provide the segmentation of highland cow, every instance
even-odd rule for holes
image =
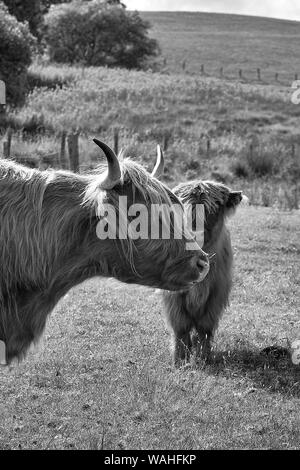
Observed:
[[[181,184],[172,191],[181,199],[183,203],[193,205],[200,204],[204,205],[204,251],[208,253],[210,260],[210,271],[204,280],[193,287],[187,292],[176,293],[164,292],[163,296],[167,320],[172,330],[174,353],[174,362],[177,366],[188,360],[191,352],[195,353],[196,358],[202,358],[209,359],[213,334],[217,327],[222,313],[227,305],[232,284],[232,265],[233,257],[229,231],[226,226],[226,218],[233,213],[242,199],[242,193],[231,190],[221,183],[207,182],[192,182]],[[193,219],[195,216],[195,211],[193,211]]]
[[[163,203],[169,205],[180,202],[173,193],[139,165],[129,159],[119,160],[112,150],[100,141],[95,140],[107,158],[108,166],[100,167],[96,173],[83,175],[62,171],[41,171],[24,167],[9,161],[1,160],[0,165],[0,330],[1,362],[9,363],[14,358],[21,359],[32,342],[36,341],[44,330],[47,317],[61,297],[72,287],[93,276],[114,277],[120,281],[173,290],[186,289],[204,277],[208,269],[208,260],[204,251],[187,251],[185,238],[180,239],[132,240],[128,237],[102,240],[96,234],[103,203],[112,204],[117,213],[120,196],[127,196],[129,205],[135,202],[147,205]],[[155,171],[162,165],[163,155],[158,147],[158,158]]]

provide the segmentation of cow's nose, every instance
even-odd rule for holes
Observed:
[[[206,269],[209,265],[209,259],[207,254],[203,252],[199,257],[197,261],[197,266],[200,272],[204,269]]]
[[[197,267],[199,271],[200,275],[199,276],[198,282],[204,279],[208,273],[209,271],[209,259],[207,254],[206,253],[202,253],[204,254],[201,254],[197,261]]]

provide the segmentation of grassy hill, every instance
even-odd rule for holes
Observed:
[[[164,143],[167,161],[165,179],[171,185],[183,179],[216,177],[245,189],[256,203],[267,205],[274,204],[280,207],[299,207],[299,196],[295,185],[300,178],[300,136],[299,125],[300,107],[291,102],[292,91],[290,86],[299,67],[300,47],[300,23],[282,20],[201,13],[142,13],[153,24],[152,35],[158,39],[167,62],[166,66],[162,65],[160,73],[142,72],[102,68],[87,68],[49,65],[44,63],[34,64],[30,70],[30,83],[32,90],[24,107],[10,112],[6,123],[21,133],[13,137],[12,155],[35,154],[50,154],[60,149],[59,134],[64,128],[67,132],[80,129],[80,161],[82,170],[96,165],[99,155],[90,140],[95,134],[112,143],[113,127],[120,128],[120,145],[127,146],[129,154],[142,160],[151,167],[157,143]],[[237,72],[242,66],[246,79],[237,80]],[[211,76],[200,76],[202,62]],[[262,80],[257,82],[256,67],[261,67]],[[218,78],[220,66],[224,67],[224,78]],[[277,191],[287,195],[281,202]],[[274,73],[279,72],[279,82],[275,82]],[[182,70],[182,60],[186,60],[186,70]],[[269,193],[269,187],[276,189],[273,195]]]
[[[224,74],[229,77],[237,77],[239,69],[243,69],[245,77],[250,80],[257,79],[257,68],[261,68],[262,81],[274,81],[275,74],[279,73],[280,80],[290,85],[297,72],[300,79],[300,23],[291,21],[235,15],[205,13],[161,12],[145,12],[141,15],[153,25],[151,35],[157,39],[161,46],[163,56],[167,58],[166,68],[172,72],[182,71],[182,62],[186,60],[186,71],[199,74],[203,63],[208,74],[218,76],[220,67],[224,67]]]

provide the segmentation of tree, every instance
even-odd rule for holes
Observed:
[[[149,57],[157,55],[160,50],[156,41],[148,37],[149,23],[143,20],[137,12],[127,12],[121,2],[97,0],[83,1],[78,1],[52,6],[45,18],[47,30],[46,37],[49,47],[50,59],[57,62],[68,63],[79,63],[96,66],[100,65],[119,66],[130,68],[141,68]]]
[[[29,28],[31,33],[36,37],[40,39],[41,38],[43,21],[43,11],[40,0],[2,0],[7,7],[10,14],[16,17],[19,22],[28,22]]]
[[[74,0],[40,0],[45,10],[48,11],[51,5],[59,4],[64,3],[72,3],[70,2]],[[125,4],[124,4],[119,0],[102,0],[103,3],[106,3],[110,5],[119,6],[123,8],[126,8]],[[93,1],[91,0],[81,0],[84,1]]]
[[[118,6],[125,9],[126,7],[125,3],[124,5],[120,0],[103,0],[105,1],[110,5]]]
[[[6,6],[0,1],[0,79],[4,81],[6,85],[7,95],[7,101],[14,104],[21,104],[25,98],[26,90],[27,69],[31,62],[33,48],[35,44],[35,40],[29,31],[27,24],[18,22],[14,16],[10,15]]]

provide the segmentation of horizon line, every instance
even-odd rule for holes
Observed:
[[[300,22],[300,18],[298,19],[293,19],[285,17],[264,16],[255,14],[238,13],[218,12],[198,10],[149,10],[135,9],[131,9],[127,8],[128,11],[136,11],[146,13],[195,13],[206,14],[219,15],[234,16],[238,16],[256,18],[266,19],[270,20],[285,21],[298,23]]]

